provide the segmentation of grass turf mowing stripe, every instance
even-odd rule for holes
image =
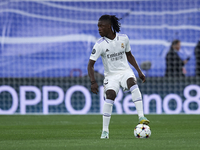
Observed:
[[[70,149],[68,150],[79,149],[93,149],[97,150],[104,149],[125,150],[131,149],[166,150],[171,149],[178,150],[176,149],[187,150],[200,149],[199,134],[200,136],[199,123],[200,125],[199,115],[148,115],[147,118],[151,121],[150,125],[152,133],[151,137],[148,139],[136,139],[133,134],[134,128],[137,125],[138,119],[136,115],[113,115],[111,119],[110,128],[110,140],[101,140],[100,138],[102,126],[102,115],[43,115],[6,115],[4,116],[0,116],[0,149],[3,150],[15,149],[24,150],[32,150],[38,149],[51,150]]]

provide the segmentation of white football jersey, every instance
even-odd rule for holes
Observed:
[[[129,52],[131,50],[128,36],[124,34],[116,34],[116,37],[112,40],[105,37],[100,38],[96,43],[93,48],[92,53],[90,57],[90,59],[96,61],[101,55],[104,67],[104,75],[106,76],[113,75],[118,73],[123,72],[127,70],[131,70],[130,66],[129,66],[125,52]]]

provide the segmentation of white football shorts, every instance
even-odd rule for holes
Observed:
[[[113,90],[116,92],[116,96],[118,93],[121,86],[124,91],[125,91],[129,90],[127,84],[127,80],[130,78],[134,78],[136,81],[136,78],[132,70],[127,70],[129,71],[126,71],[119,73],[118,74],[105,77],[103,85],[104,85],[104,94],[105,96],[105,92],[108,90]]]

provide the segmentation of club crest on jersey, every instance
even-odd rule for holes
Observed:
[[[95,54],[96,52],[96,50],[94,48],[92,51],[92,54]]]
[[[121,46],[121,48],[124,48],[124,43],[122,43]]]

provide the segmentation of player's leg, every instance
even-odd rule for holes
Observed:
[[[127,81],[127,86],[129,90],[130,90],[132,95],[132,99],[135,105],[136,109],[138,113],[138,116],[139,118],[144,117],[143,108],[142,100],[142,96],[137,84],[137,81],[133,78],[129,78]]]
[[[103,139],[107,138],[108,140],[109,136],[109,125],[111,117],[113,105],[114,104],[114,100],[116,97],[116,92],[114,90],[108,89],[110,90],[107,90],[105,94],[106,94],[106,98],[104,102],[103,111],[103,128],[101,138]]]
[[[109,132],[109,125],[112,112],[113,104],[114,104],[114,100],[116,97],[116,92],[113,90],[107,90],[106,93],[106,98],[104,102],[103,111],[103,131]]]
[[[138,113],[139,121],[139,123],[148,125],[150,122],[145,116],[144,118],[143,107],[142,96],[138,86],[137,83],[136,78],[131,77],[127,79],[127,86],[129,90],[130,90],[132,95],[132,99],[135,105],[136,109]]]
[[[120,86],[118,76],[111,76],[113,77],[108,77],[104,79],[104,95],[105,99],[103,109],[103,128],[101,137],[102,139],[109,138],[108,136],[109,132],[109,125],[111,117],[112,110],[115,98],[118,93]]]

